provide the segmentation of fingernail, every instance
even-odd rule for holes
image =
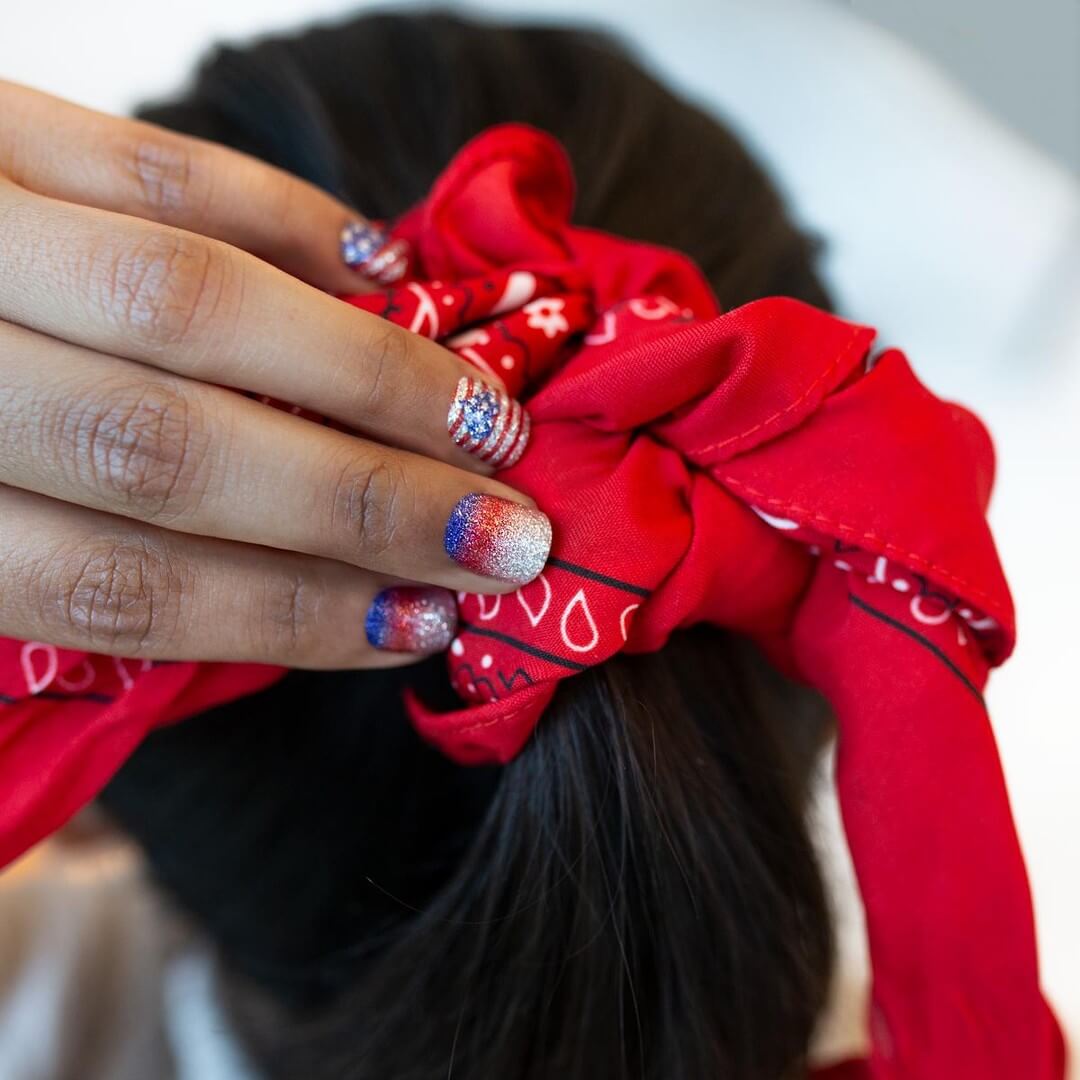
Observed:
[[[346,265],[373,281],[386,285],[394,284],[404,276],[408,266],[409,246],[404,240],[390,240],[384,230],[368,222],[354,221],[346,224],[340,234],[340,246],[341,256]]]
[[[404,240],[392,240],[374,255],[362,270],[366,276],[384,285],[393,285],[404,276],[408,267],[410,247]]]
[[[378,251],[386,245],[387,237],[383,230],[369,223],[356,221],[345,224],[340,235],[340,248],[343,261],[352,269],[362,269]]]
[[[464,375],[459,382],[447,418],[447,427],[452,440],[459,447],[496,468],[510,467],[520,459],[528,442],[531,423],[528,413],[516,400],[509,397],[502,389],[495,387],[476,377]]]
[[[551,547],[552,533],[550,520],[540,511],[516,502],[487,494],[473,493],[463,497],[454,507],[447,524],[444,540],[446,552],[459,564],[472,571],[490,577],[521,584],[532,581],[543,569]]]
[[[365,622],[367,640],[376,649],[400,652],[438,652],[448,647],[454,635],[457,624],[457,609],[453,594],[447,590],[434,587],[397,586],[388,588],[376,595],[368,611]]]

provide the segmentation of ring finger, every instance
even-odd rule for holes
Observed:
[[[314,670],[397,666],[446,647],[453,635],[457,616],[452,594],[443,589],[393,586],[366,571],[327,560],[170,532],[10,488],[0,487],[0,594],[4,598],[1,633],[16,638],[47,641],[62,647],[133,658],[271,663]]]

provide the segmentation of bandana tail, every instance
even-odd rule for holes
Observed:
[[[889,597],[822,562],[794,627],[793,642],[798,665],[833,705],[839,726],[836,781],[845,830],[865,907],[873,980],[869,1022],[872,1050],[869,1058],[818,1074],[823,1077],[875,1080],[1059,1080],[1064,1074],[1064,1046],[1060,1029],[1041,992],[1031,898],[996,747],[982,695],[989,666],[979,650],[947,623],[933,637],[917,637],[888,611]]]

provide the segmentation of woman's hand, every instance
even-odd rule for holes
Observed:
[[[264,661],[303,667],[385,666],[410,657],[373,650],[363,629],[376,594],[404,580],[443,588],[391,590],[375,604],[368,635],[375,645],[399,650],[444,648],[453,632],[453,598],[444,589],[501,592],[540,572],[551,530],[529,501],[484,475],[486,468],[452,443],[446,417],[460,377],[472,370],[450,352],[319,291],[361,291],[364,283],[340,261],[338,235],[355,214],[317,189],[236,152],[139,123],[106,117],[12,84],[0,83],[0,486],[0,634],[92,651],[149,658]],[[450,558],[443,538],[452,515],[457,525],[482,531],[505,558],[486,567],[512,581],[475,574]],[[364,435],[357,438],[316,425],[211,384],[249,389],[336,418]]]

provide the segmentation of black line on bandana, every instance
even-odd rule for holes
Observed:
[[[650,590],[592,570],[558,558],[549,557],[547,564],[567,571],[588,579],[646,598],[650,595]]]
[[[920,634],[913,628],[868,604],[854,594],[849,593],[849,598],[856,607],[882,622],[903,633],[928,650],[941,660],[952,673],[957,676],[967,689],[972,692],[985,708],[985,703],[982,693],[970,679],[951,659],[946,653],[935,644]]]
[[[501,632],[485,628],[481,628],[473,624],[465,624],[459,627],[459,632],[470,632],[481,636],[485,636],[512,646],[526,653],[554,664],[579,672],[588,670],[588,665],[565,659],[557,655],[535,647]]]
[[[0,704],[10,705],[34,698],[55,701],[88,701],[101,704],[112,704],[116,699],[108,695],[97,693],[67,693],[51,691],[44,691],[33,695],[28,695],[22,698],[13,697],[5,694],[0,694]]]
[[[516,345],[522,349],[525,359],[531,359],[531,351],[527,342],[511,333],[502,319],[497,319],[493,325],[500,332],[504,339]]]
[[[472,289],[464,285],[459,286],[465,295],[464,303],[458,317],[459,319],[459,328],[464,326],[468,321],[468,315],[475,299],[475,295]]]
[[[498,673],[500,680],[503,684],[506,690],[511,690],[520,677],[528,685],[533,685],[533,681],[522,667],[518,667],[508,680],[506,676],[500,670]]]
[[[403,311],[402,306],[396,302],[392,293],[387,293],[385,306],[382,311],[378,313],[380,317],[389,320],[392,315]]]

